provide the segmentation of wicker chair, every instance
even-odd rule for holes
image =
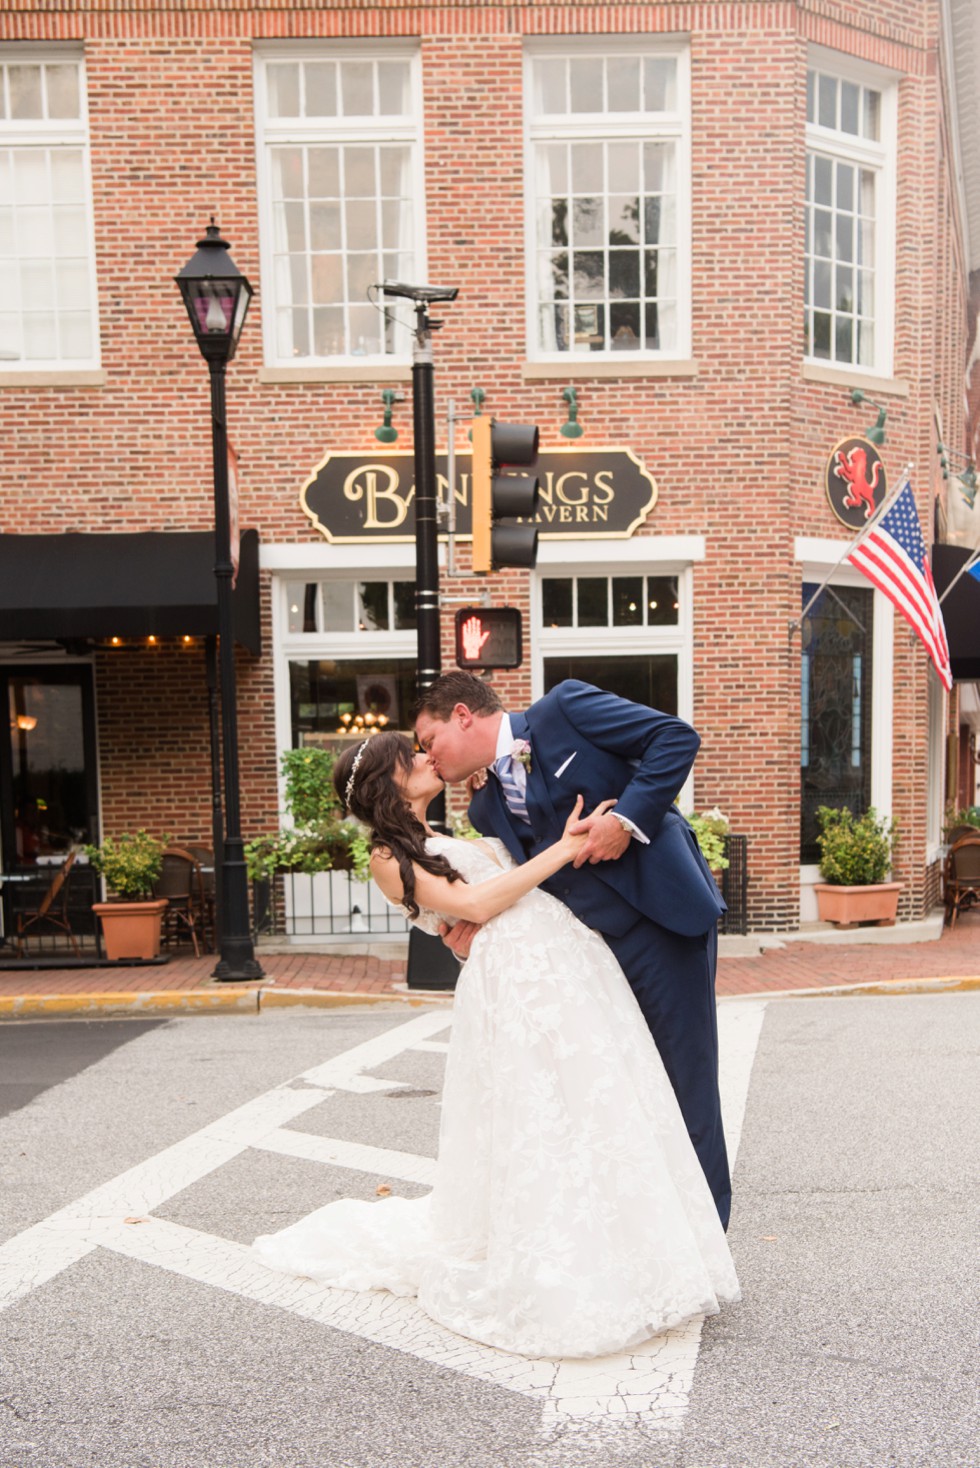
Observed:
[[[944,887],[946,918],[950,925],[954,926],[958,914],[980,900],[980,831],[975,830],[974,834],[962,837],[953,843],[948,852],[944,872]]]
[[[180,846],[198,862],[199,868],[203,907],[200,935],[207,945],[205,951],[213,951],[216,947],[216,877],[215,854],[211,847],[189,840],[180,842]]]
[[[162,940],[164,945],[175,945],[184,937],[190,938],[196,958],[201,955],[200,938],[203,928],[205,907],[200,865],[193,855],[183,847],[169,847],[163,852],[161,872],[154,886],[154,896],[167,899],[167,907],[163,920]]]
[[[36,908],[27,908],[17,913],[15,938],[18,957],[24,958],[26,951],[25,940],[28,934],[40,936],[45,927],[67,936],[76,958],[80,956],[80,948],[71,926],[68,911],[70,877],[78,852],[73,850],[58,869]]]

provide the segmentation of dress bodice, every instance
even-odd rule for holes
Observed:
[[[515,864],[504,843],[497,838],[462,839],[437,834],[426,839],[426,849],[431,854],[443,855],[468,884],[476,885],[512,868]],[[422,907],[413,924],[432,934],[438,934],[440,925],[447,922],[451,927],[455,919]]]

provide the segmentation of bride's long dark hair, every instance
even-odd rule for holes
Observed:
[[[403,904],[410,918],[417,918],[420,909],[415,899],[415,878],[413,864],[434,875],[453,881],[463,879],[445,857],[428,854],[425,848],[426,831],[410,809],[394,780],[396,771],[409,775],[416,754],[408,737],[392,732],[381,732],[344,751],[335,764],[333,774],[334,789],[347,810],[371,829],[371,850],[390,851],[397,861],[403,888]]]

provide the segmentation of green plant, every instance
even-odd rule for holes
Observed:
[[[946,809],[944,825],[944,835],[954,828],[963,825],[972,826],[980,829],[980,806],[975,805],[956,810],[951,803]]]
[[[110,889],[124,900],[137,901],[151,897],[154,884],[161,873],[164,845],[141,828],[135,834],[125,834],[116,838],[107,836],[100,846],[89,845],[85,847],[86,855],[96,871],[105,878]]]
[[[895,821],[879,818],[873,806],[858,818],[847,808],[840,809],[821,806],[816,812],[819,829],[817,840],[821,852],[820,875],[827,884],[846,886],[872,885],[885,881],[891,866],[897,826]]]
[[[279,869],[312,874],[332,870],[350,870],[357,880],[368,880],[370,850],[368,834],[357,821],[342,818],[342,806],[333,789],[332,778],[335,754],[315,747],[286,750],[281,757],[281,768],[285,783],[285,803],[291,825],[247,842],[244,847],[248,875],[254,880],[271,879]]]
[[[357,880],[366,881],[370,878],[370,862],[371,848],[369,831],[357,821],[351,820],[343,823],[348,835],[348,848],[351,859],[351,872]]]
[[[700,848],[711,870],[723,870],[728,868],[729,862],[725,854],[725,846],[724,837],[729,833],[730,825],[727,817],[717,806],[700,814],[695,813],[687,814],[685,818],[694,831]]]
[[[296,828],[314,826],[340,815],[341,804],[333,788],[332,779],[335,756],[333,752],[315,747],[304,747],[285,751],[280,762],[285,784],[285,799],[286,807]]]

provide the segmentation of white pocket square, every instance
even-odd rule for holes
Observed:
[[[574,751],[554,773],[554,778],[559,778],[577,756],[577,751]]]

